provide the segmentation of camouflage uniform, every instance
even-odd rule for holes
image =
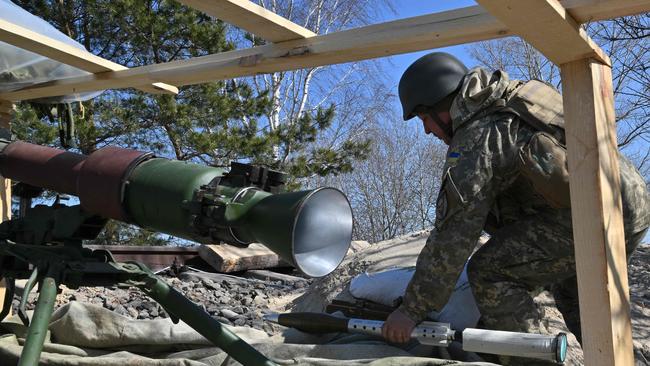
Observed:
[[[577,298],[571,216],[570,209],[554,209],[532,187],[530,182],[520,174],[519,152],[537,131],[512,113],[489,111],[494,102],[510,92],[516,83],[509,81],[506,73],[498,72],[491,75],[481,69],[474,69],[467,75],[451,109],[454,133],[447,155],[441,190],[438,197],[436,225],[418,258],[415,274],[407,289],[400,310],[417,322],[421,322],[429,311],[442,309],[449,297],[465,262],[475,248],[477,240],[483,229],[491,235],[490,240],[472,255],[468,268],[469,279],[486,328],[539,333],[545,331],[539,322],[544,316],[534,303],[529,291],[555,284],[556,300],[574,334],[578,325]],[[622,191],[627,252],[632,253],[650,223],[650,197],[643,179],[626,158],[620,156]]]

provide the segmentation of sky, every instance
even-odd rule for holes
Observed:
[[[394,0],[393,3],[397,14],[385,14],[385,18],[379,21],[384,21],[412,17],[432,13],[455,9],[463,7],[477,5],[474,1],[465,0],[453,1],[448,0],[444,1],[404,0]],[[412,63],[420,57],[434,50],[429,50],[425,51],[417,52],[387,57],[386,59],[393,67],[389,68],[389,77],[392,81],[395,90],[397,90],[397,86],[400,78],[404,70]],[[473,66],[474,62],[467,52],[464,45],[434,49],[437,51],[442,51],[450,53],[456,56],[468,66]]]
[[[380,60],[384,63],[383,71],[385,72],[386,83],[393,95],[397,96],[398,85],[402,74],[408,67],[411,64],[419,58],[429,53],[437,51],[443,51],[452,54],[458,58],[470,68],[476,64],[476,63],[467,51],[467,44],[440,48],[385,57]],[[391,2],[396,13],[386,11],[383,18],[377,19],[373,23],[378,23],[388,21],[412,17],[456,9],[464,7],[477,5],[475,1],[469,0],[463,0],[453,1],[449,0],[441,1],[409,0],[392,0]],[[402,109],[398,98],[389,98],[393,105],[392,108],[395,111],[394,116],[401,121],[401,113]],[[421,125],[419,121],[411,120],[406,123]],[[432,138],[430,135],[425,138]]]

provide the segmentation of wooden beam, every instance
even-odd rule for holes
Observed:
[[[95,90],[99,88],[124,88],[136,84],[143,84],[155,79],[178,85],[185,85],[252,75],[354,61],[445,46],[454,44],[501,37],[508,35],[507,29],[479,7],[471,7],[380,24],[302,39],[238,50],[162,64],[146,66],[123,71],[104,73],[60,80],[11,92],[0,94],[0,98],[12,100],[30,99],[68,93],[71,89],[78,92]]]
[[[282,42],[292,40],[312,37],[317,34],[299,25],[294,23],[283,17],[248,0],[177,0],[182,3],[193,8],[243,29],[263,39],[273,42]]]
[[[573,228],[580,307],[585,365],[630,366],[634,365],[628,284],[617,147],[611,68],[591,59],[584,59],[561,65],[561,71],[568,154]]]
[[[550,60],[558,65],[572,61],[588,58],[593,58],[605,64],[611,64],[605,52],[592,41],[578,23],[569,15],[564,7],[556,0],[477,0],[477,2],[503,23],[507,25],[510,31],[518,35],[541,52]]]
[[[362,60],[508,36],[512,34],[507,27],[479,6],[475,6],[379,24],[303,39],[290,41],[166,63],[133,68],[128,70],[111,72],[53,81],[12,92],[0,93],[0,99],[22,100],[109,88],[124,88],[160,81],[178,85],[186,85],[253,75]],[[591,0],[591,5],[580,4],[579,11],[588,17],[590,7],[605,2],[615,7],[619,0]],[[620,0],[621,8],[627,6],[627,0]],[[650,0],[645,6],[650,12]]]
[[[68,44],[59,41],[9,22],[0,19],[0,41],[4,42],[29,51],[49,58],[56,61],[93,73],[111,71],[127,70],[128,68],[120,65]],[[135,86],[139,89],[151,93],[157,93],[178,94],[178,88],[174,86],[158,82],[154,82],[150,85],[144,84]]]
[[[0,176],[0,222],[11,219],[11,181]],[[0,100],[0,136],[5,135],[10,135],[11,120],[13,116],[15,108],[14,104],[8,101]],[[0,283],[0,311],[4,310],[2,301],[5,297],[6,289],[6,283],[3,279]],[[11,315],[11,309],[9,314]]]
[[[587,0],[561,0],[563,7],[567,9],[572,18],[581,24],[601,20],[612,19],[620,17],[644,13],[650,11],[649,0],[605,0],[601,1]]]

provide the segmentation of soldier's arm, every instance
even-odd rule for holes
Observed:
[[[448,300],[467,259],[474,248],[484,226],[485,221],[496,196],[499,180],[494,177],[508,152],[502,151],[503,147],[501,140],[503,136],[497,127],[493,128],[487,127],[464,130],[464,135],[456,136],[449,149],[443,182],[437,203],[436,227],[432,232],[418,258],[415,273],[407,289],[399,310],[417,322],[422,321],[431,310],[440,311]]]

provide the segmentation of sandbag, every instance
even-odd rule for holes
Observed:
[[[374,273],[365,272],[354,277],[351,281],[349,291],[355,298],[368,300],[388,306],[394,307],[398,306],[415,271],[414,267],[408,268],[396,268]],[[465,265],[449,300],[440,313],[434,311],[429,314],[429,318],[436,321],[451,323],[452,329],[461,330],[470,327],[475,327],[479,320],[480,314],[471,290],[467,275],[467,265]]]

